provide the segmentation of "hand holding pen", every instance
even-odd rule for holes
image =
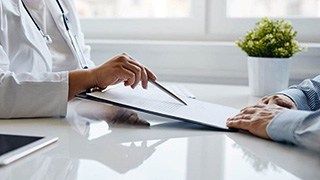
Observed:
[[[174,93],[172,92],[168,89],[162,85],[158,82],[155,80],[157,79],[155,75],[149,70],[145,67],[141,66],[145,69],[145,75],[147,75],[147,81],[151,83],[161,90],[162,91],[170,96],[181,103],[185,105],[187,105],[187,103],[180,98]],[[133,62],[138,63],[138,65],[140,65],[136,60],[129,55],[125,53],[122,54],[130,58],[130,60],[135,61]],[[145,77],[141,79],[144,81],[140,81],[142,82],[142,87],[146,89],[147,87],[147,82],[144,82],[145,79],[144,79]],[[137,84],[134,84],[135,85],[131,87],[134,88],[135,88]]]
[[[86,90],[94,87],[98,87],[100,89],[104,89],[111,85],[115,85],[123,81],[125,86],[131,86],[131,88],[135,88],[141,81],[142,88],[147,89],[148,85],[148,81],[152,83],[157,87],[172,97],[185,105],[187,104],[172,92],[168,90],[157,82],[157,78],[148,68],[144,66],[134,59],[127,54],[123,53],[114,57],[103,64],[97,67],[92,69],[80,70],[69,73],[69,86],[73,88],[69,88],[69,99],[72,99],[75,95],[80,93]],[[85,76],[81,75],[86,72]],[[75,91],[71,91],[74,89]]]
[[[149,69],[142,65],[137,61],[129,56],[125,53],[122,54],[114,57],[105,63],[98,67],[93,69],[95,73],[96,80],[96,84],[100,89],[104,89],[111,85],[117,84],[123,81],[125,86],[131,86],[131,88],[135,88],[141,81],[142,88],[147,89],[148,85],[148,79],[156,80],[157,79],[155,75]]]

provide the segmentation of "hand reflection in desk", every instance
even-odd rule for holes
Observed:
[[[77,100],[69,104],[70,106],[67,119],[77,133],[72,132],[72,136],[80,136],[72,139],[79,140],[76,142],[72,142],[72,146],[70,148],[71,154],[76,154],[78,159],[91,159],[99,161],[116,171],[120,173],[124,173],[139,166],[155,152],[156,147],[167,140],[158,140],[152,144],[147,140],[130,140],[130,136],[124,139],[117,139],[128,130],[134,128],[145,129],[151,125],[146,121],[138,117],[137,113],[128,109],[118,107],[111,105],[84,100]],[[73,150],[78,153],[72,153]],[[86,143],[86,147],[82,145]],[[84,149],[81,151],[78,149]]]
[[[68,115],[69,119],[73,119],[77,120],[78,118],[82,119],[93,120],[102,120],[106,121],[109,125],[113,126],[114,125],[126,125],[143,126],[147,127],[151,125],[145,120],[140,118],[139,117],[136,112],[133,111],[128,109],[115,106],[103,103],[93,102],[95,101],[83,100],[76,100],[74,101],[69,103]]]
[[[53,157],[39,156],[28,161],[20,161],[11,165],[1,169],[0,174],[1,179],[20,179],[22,171],[24,179],[40,180],[47,179],[66,179],[71,180],[91,178],[94,179],[110,179],[110,175],[115,176],[119,173],[124,174],[138,167],[155,152],[157,146],[163,143],[165,140],[160,140],[151,144],[146,141],[142,141],[140,146],[137,142],[118,144],[104,144],[104,146],[99,142],[90,144],[92,146],[83,146],[79,140],[76,147],[72,146],[69,151],[70,155],[67,156],[61,155]],[[81,148],[83,153],[88,151],[93,152],[89,154],[85,153],[81,154],[79,150]],[[30,169],[34,171],[24,171],[27,169]],[[100,143],[100,147],[96,145]],[[100,154],[104,151],[104,155]]]
[[[320,155],[312,151],[307,151],[303,148],[295,146],[291,146],[284,144],[279,144],[275,142],[258,139],[249,135],[243,134],[228,134],[227,136],[235,142],[235,147],[239,148],[243,151],[244,157],[252,166],[256,171],[265,171],[272,170],[278,172],[282,170],[281,168],[302,179],[313,179],[318,175],[314,172],[318,172],[317,165],[320,159]],[[303,162],[309,162],[307,168]]]
[[[118,177],[129,176],[136,173],[135,170],[140,171],[142,178],[147,168],[141,164],[150,166],[155,168],[160,166],[157,158],[161,158],[164,162],[168,161],[166,168],[160,169],[164,172],[170,172],[176,168],[181,175],[185,176],[184,171],[188,172],[188,176],[193,177],[198,177],[193,175],[195,170],[204,176],[214,174],[216,178],[222,173],[214,173],[222,168],[216,168],[216,161],[211,161],[206,165],[210,168],[203,169],[198,165],[208,158],[214,159],[221,156],[223,139],[218,135],[206,137],[211,134],[209,131],[186,131],[181,128],[184,123],[176,126],[152,126],[152,129],[146,128],[139,126],[110,126],[107,120],[104,108],[107,106],[100,106],[96,104],[90,107],[91,102],[84,101],[84,105],[77,102],[72,102],[68,108],[69,112],[65,120],[57,124],[59,127],[55,133],[59,133],[59,138],[58,146],[46,155],[42,156],[37,155],[28,161],[21,161],[8,168],[6,172],[0,170],[0,177],[5,177],[6,173],[20,178],[17,174],[9,171],[24,172],[24,179],[90,179],[97,179],[95,174],[104,175],[110,177],[100,179],[113,179],[110,176]],[[171,162],[170,154],[187,160],[188,164],[184,168],[184,161]],[[201,155],[204,151],[208,154],[215,154],[210,157]],[[156,153],[157,150],[169,159],[163,158]],[[203,144],[203,139],[208,140],[209,146]],[[192,140],[189,140],[190,137],[196,137]],[[29,172],[24,170],[29,168]],[[217,141],[211,141],[212,138]],[[156,173],[160,171],[155,169]]]
[[[81,100],[76,100],[69,103],[68,110],[68,114],[66,120],[71,128],[66,128],[68,132],[62,132],[63,136],[59,140],[60,145],[52,150],[59,154],[52,157],[38,156],[28,161],[20,161],[0,171],[0,177],[16,179],[21,176],[11,171],[24,172],[23,179],[32,179],[36,180],[49,179],[80,179],[86,177],[95,177],[94,174],[98,172],[103,175],[116,174],[124,174],[138,167],[149,158],[156,151],[156,147],[165,142],[166,138],[155,138],[151,140],[138,138],[131,134],[135,133],[134,129],[137,128],[148,131],[149,123],[139,118],[136,112],[125,109],[105,104]],[[123,134],[128,132],[130,129],[131,135],[123,136]],[[25,169],[31,169],[35,171],[25,171]],[[106,179],[102,177],[98,179]]]

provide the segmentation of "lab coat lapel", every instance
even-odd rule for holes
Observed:
[[[74,55],[76,53],[72,45],[71,40],[69,37],[68,33],[64,24],[62,13],[58,5],[55,0],[49,0],[51,1],[46,1],[48,8],[52,16],[55,23],[61,34],[72,51]],[[64,13],[67,15],[68,15],[68,11],[65,7],[64,9]],[[63,4],[62,5],[63,7]]]

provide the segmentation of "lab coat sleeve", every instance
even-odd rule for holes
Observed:
[[[320,152],[320,110],[316,111],[310,111],[292,110],[288,110],[281,113],[275,117],[267,127],[267,132],[271,139],[275,141],[286,142],[291,143],[311,149]]]
[[[65,116],[67,111],[68,93],[68,72],[50,73],[39,73],[37,76],[30,73],[21,73],[17,74],[9,70],[9,59],[1,45],[0,47],[0,118],[13,118],[44,117]]]

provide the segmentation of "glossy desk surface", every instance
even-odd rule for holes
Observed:
[[[0,120],[0,133],[59,136],[58,142],[0,169],[0,179],[16,180],[25,179],[39,180],[48,179],[77,179],[81,180],[96,179],[170,179],[174,180],[187,179],[282,179],[320,179],[320,158],[319,154],[296,146],[281,144],[254,137],[248,134],[216,131],[186,123],[140,113],[139,115],[150,122],[152,126],[148,128],[124,125],[109,125],[104,119],[105,109],[111,106],[92,102],[76,100],[69,103],[68,114],[65,119],[40,119]],[[200,99],[211,102],[234,107],[239,109],[247,105],[254,104],[258,99],[249,96],[248,88],[243,86],[208,85],[198,84],[182,84]]]

